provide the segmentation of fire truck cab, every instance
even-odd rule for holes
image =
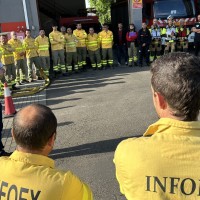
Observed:
[[[193,26],[196,20],[196,14],[198,10],[198,1],[196,0],[144,0],[143,3],[143,11],[142,9],[143,15],[143,21],[146,21],[148,25],[152,24],[153,17],[154,18],[158,19],[159,26],[163,27],[167,25],[167,18],[169,15],[173,16],[174,20],[177,26],[178,24],[180,19],[184,19],[185,20],[185,24],[188,28],[189,27]]]
[[[159,19],[158,20],[158,25],[161,27],[165,27],[167,24],[167,18],[170,14],[174,19],[175,25],[179,25],[179,23],[180,19],[184,19],[185,22],[185,26],[189,28],[193,27],[196,21],[196,15],[198,11],[198,1],[196,0],[144,0],[143,3],[143,21],[147,22],[147,23],[150,27],[152,24],[153,18]],[[190,43],[194,42],[194,34],[192,31],[188,37],[189,44]],[[163,45],[165,40],[163,38]]]

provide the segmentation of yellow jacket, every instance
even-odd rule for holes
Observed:
[[[200,122],[185,122],[167,118],[163,118],[151,125],[145,133],[143,137],[137,138],[132,138],[122,141],[118,146],[115,153],[114,161],[116,168],[116,174],[120,187],[121,192],[125,195],[128,200],[187,200],[199,199],[200,193],[200,183],[199,179],[200,169]]]
[[[100,43],[98,35],[96,33],[92,34],[94,35],[88,34],[86,42],[87,46],[87,49],[91,51],[97,51],[95,50],[99,49],[100,45]]]
[[[38,52],[39,56],[43,56],[48,57],[49,55],[49,41],[48,37],[44,36],[44,38],[43,38],[40,36],[39,36],[35,39],[35,43],[38,49]]]
[[[0,44],[0,52],[1,56],[0,56],[1,58],[1,62],[5,65],[14,64],[14,56],[13,54],[14,50],[10,44],[4,44],[6,45]]]
[[[65,34],[61,33],[64,39],[62,43],[63,43],[63,47],[65,50],[66,42],[65,38],[67,34],[68,33],[63,33]]]
[[[76,49],[76,45],[78,41],[76,37],[72,34],[71,35],[67,34],[65,35],[66,45],[66,52],[76,52],[77,50]]]
[[[38,48],[35,44],[35,40],[32,38],[27,38],[27,37],[23,40],[23,44],[25,51],[26,49],[26,58],[28,58],[37,57],[38,55],[37,51],[38,49]]]
[[[24,55],[20,55],[20,53],[25,53],[25,51],[21,41],[18,39],[10,39],[8,42],[8,44],[10,44],[14,50],[13,55],[14,53],[14,60],[20,60],[25,58],[25,57]]]
[[[66,172],[59,170],[55,169],[53,160],[47,157],[41,155],[35,154],[24,153],[16,151],[9,157],[0,157],[0,170],[4,173],[0,173],[0,185],[2,189],[1,195],[6,199],[15,200],[13,199],[42,200],[93,200],[92,193],[88,186],[81,181],[70,171]]]
[[[99,34],[99,38],[101,45],[102,48],[112,48],[113,42],[113,35],[112,31],[108,30],[107,32],[105,31],[101,31]]]
[[[86,34],[85,30],[82,29],[80,30],[77,29],[73,31],[73,33],[77,39],[78,40],[77,47],[86,47],[86,43],[87,33]]]
[[[64,40],[65,40],[64,36],[61,32],[57,31],[54,32],[53,30],[49,35],[49,37],[51,45],[51,50],[64,50]]]

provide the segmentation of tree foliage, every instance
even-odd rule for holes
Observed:
[[[95,8],[97,12],[97,16],[99,17],[99,20],[101,24],[106,23],[110,23],[111,21],[111,4],[112,0],[89,0],[90,4],[90,6]]]

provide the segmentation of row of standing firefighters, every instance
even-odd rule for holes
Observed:
[[[129,25],[129,31],[125,33],[124,40],[128,46],[128,65],[132,65],[132,61],[136,65],[142,66],[143,57],[145,57],[147,65],[148,65],[163,54],[178,51],[189,52],[189,43],[188,39],[191,32],[195,32],[195,36],[197,41],[194,43],[195,51],[195,55],[198,55],[200,41],[198,38],[199,35],[197,29],[200,29],[200,16],[197,17],[198,21],[191,30],[184,25],[185,23],[184,19],[180,19],[179,26],[175,26],[174,21],[172,16],[168,16],[168,23],[166,27],[161,28],[158,24],[158,20],[156,19],[153,20],[153,25],[148,29],[146,23],[142,23],[142,28],[137,32],[133,23]],[[118,34],[121,26],[122,27],[121,22],[118,25],[119,29]],[[118,49],[120,46],[118,43]],[[117,60],[120,62],[120,59]]]
[[[180,24],[177,28],[173,23],[173,18],[169,15],[168,24],[164,29],[159,27],[156,19],[153,20],[153,24],[149,30],[146,23],[142,23],[142,27],[137,33],[134,24],[130,24],[129,31],[125,31],[122,23],[118,23],[118,30],[112,32],[105,23],[102,27],[102,31],[97,34],[92,27],[89,30],[89,34],[82,28],[81,24],[77,24],[77,28],[73,32],[71,28],[67,28],[67,33],[65,27],[61,27],[61,32],[57,30],[57,25],[53,23],[52,27],[53,31],[49,34],[49,38],[45,35],[45,31],[41,29],[39,36],[35,39],[31,37],[31,31],[27,29],[25,38],[22,43],[17,37],[16,32],[11,32],[11,39],[8,41],[7,35],[1,35],[0,53],[0,57],[4,67],[0,71],[0,79],[2,83],[7,82],[11,85],[13,89],[16,89],[15,84],[19,85],[25,83],[33,81],[33,76],[32,65],[34,64],[37,70],[37,75],[40,79],[40,70],[43,69],[44,73],[49,77],[50,61],[50,54],[49,49],[51,49],[51,54],[53,62],[53,70],[55,74],[62,73],[64,76],[72,73],[73,69],[77,72],[80,71],[85,70],[87,65],[86,58],[88,53],[90,59],[91,65],[93,69],[104,69],[108,66],[113,67],[113,43],[117,52],[118,65],[120,65],[122,56],[124,57],[126,64],[130,66],[136,65],[143,66],[143,57],[145,57],[147,65],[161,55],[164,38],[164,53],[172,52],[176,49],[179,51],[188,51],[188,37],[190,30],[184,26],[184,21],[180,19]],[[28,77],[26,77],[26,66],[28,66]],[[200,21],[200,17],[198,15],[198,21]]]

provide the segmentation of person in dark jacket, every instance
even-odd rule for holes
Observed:
[[[116,49],[116,53],[118,64],[119,65],[121,65],[122,57],[125,61],[126,66],[128,63],[127,64],[128,58],[127,52],[126,37],[126,30],[124,28],[122,23],[118,23],[118,28],[115,32],[114,30],[114,45]]]
[[[150,63],[150,52],[149,48],[151,41],[151,36],[150,32],[147,28],[147,25],[144,21],[142,24],[142,29],[139,30],[138,35],[139,52],[139,66],[142,67],[143,63],[143,57],[145,57],[146,61],[146,63],[149,67]]]

